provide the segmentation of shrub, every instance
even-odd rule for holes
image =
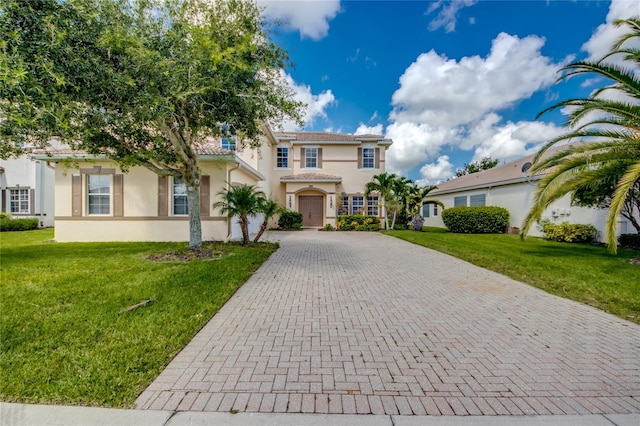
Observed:
[[[332,224],[328,223],[324,226],[323,230],[324,229],[326,231],[330,231],[334,230],[334,228]]]
[[[33,230],[38,228],[39,222],[38,218],[14,218],[10,215],[5,215],[0,216],[0,231],[4,232],[7,231],[22,231]]]
[[[449,208],[442,211],[442,219],[445,225],[451,232],[458,233],[483,234],[486,233],[504,233],[509,223],[510,216],[508,210],[502,207],[490,206],[474,206],[472,207],[462,206]]]
[[[595,240],[598,232],[594,226],[589,224],[572,224],[565,222],[561,223],[561,224],[547,223],[543,226],[543,231],[547,239],[555,241],[572,243],[591,242]]]
[[[379,218],[373,216],[353,215],[344,215],[339,217],[338,215],[337,230],[346,231],[350,231],[354,230],[361,231],[376,231],[380,229],[380,223]]]
[[[303,217],[302,213],[287,210],[287,211],[281,213],[278,222],[278,226],[282,229],[288,230],[293,229],[301,229],[302,227]]]
[[[640,250],[640,234],[621,234],[618,238],[618,242],[621,248]]]

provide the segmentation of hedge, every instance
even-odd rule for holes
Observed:
[[[379,218],[374,216],[354,215],[343,215],[338,217],[337,225],[336,229],[343,231],[376,231],[380,230],[380,222]]]
[[[595,240],[598,232],[594,226],[589,224],[572,224],[565,222],[560,224],[550,223],[545,223],[542,229],[547,239],[560,242],[576,243],[591,242]]]
[[[298,229],[302,228],[303,217],[302,213],[288,210],[280,214],[278,221],[278,227],[285,230]]]
[[[621,234],[618,238],[618,242],[621,248],[640,250],[640,234]]]
[[[38,228],[39,222],[39,218],[14,218],[8,215],[3,215],[0,218],[0,232],[13,231],[21,231],[34,230]]]
[[[490,206],[459,206],[446,209],[441,214],[443,222],[450,232],[459,233],[481,234],[488,233],[501,233],[505,232],[508,225],[510,216],[508,210],[502,207]]]

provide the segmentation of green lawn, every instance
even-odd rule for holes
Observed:
[[[210,246],[220,255],[211,260],[156,262],[147,259],[147,255],[187,249],[185,243],[52,243],[53,230],[0,233],[1,296],[0,301],[0,400],[17,402],[75,404],[94,406],[131,407],[137,396],[278,246],[264,243],[246,247],[230,244],[215,244]],[[147,299],[156,299],[153,303],[125,313],[118,312]]]
[[[528,238],[522,242],[517,235],[495,234],[484,235],[454,234],[440,228],[425,228],[426,232],[402,231],[389,231],[385,233],[395,237],[445,253],[542,289],[550,293],[591,305],[633,322],[640,323],[640,265],[630,263],[630,258],[640,258],[640,251],[626,250],[619,250],[616,256],[609,255],[605,247],[586,244],[573,244],[552,242],[539,238]]]

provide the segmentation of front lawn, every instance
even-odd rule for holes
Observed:
[[[640,251],[626,250],[619,250],[616,256],[609,255],[605,247],[586,244],[559,243],[531,237],[522,242],[517,235],[495,234],[478,235],[449,233],[440,228],[425,228],[426,232],[402,231],[389,231],[385,233],[395,237],[454,256],[481,267],[503,274],[519,281],[527,283],[553,294],[588,304],[633,322],[640,323],[640,265],[630,263],[631,258],[640,258]]]
[[[276,244],[262,243],[247,247],[231,244],[214,243],[210,247],[216,255],[206,260],[157,262],[148,259],[149,255],[186,250],[186,243],[59,243],[49,241],[53,236],[53,230],[0,233],[1,290],[0,305],[0,401],[121,407],[132,407],[137,396],[266,259],[277,248]],[[123,312],[127,308],[149,299],[153,301],[138,308]]]

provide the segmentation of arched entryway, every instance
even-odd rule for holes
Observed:
[[[298,210],[303,216],[303,220],[302,227],[322,227],[324,220],[324,196],[316,193],[310,193],[306,194],[298,195]]]

